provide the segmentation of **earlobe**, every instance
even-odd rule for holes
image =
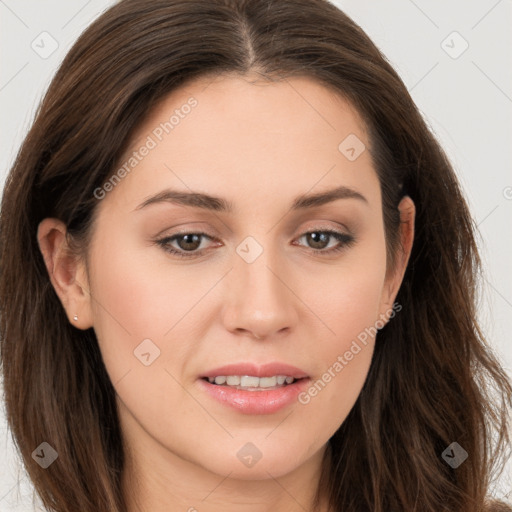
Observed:
[[[69,320],[75,327],[86,329],[92,327],[92,316],[90,294],[83,263],[76,258],[69,249],[66,238],[67,229],[63,222],[54,218],[46,218],[38,225],[37,239],[48,273],[51,282],[67,314]]]

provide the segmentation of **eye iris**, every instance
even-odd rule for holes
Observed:
[[[195,234],[187,234],[180,236],[177,240],[179,245],[181,249],[188,250],[193,250],[199,248],[201,235]],[[185,244],[182,244],[184,240]]]
[[[328,245],[329,237],[330,239],[330,234],[323,232],[313,232],[308,234],[307,235],[308,239],[308,243],[313,242],[311,246],[312,247],[316,249],[320,249],[324,248]],[[320,246],[314,245],[316,244],[320,244]]]

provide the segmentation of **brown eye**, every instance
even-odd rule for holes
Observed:
[[[306,245],[315,253],[326,255],[343,250],[355,243],[355,239],[352,235],[330,230],[317,230],[308,232],[300,237],[306,239]],[[206,248],[200,248],[203,239],[214,240],[214,238],[204,233],[180,233],[156,241],[165,251],[174,255],[181,257],[200,257],[204,252]],[[337,244],[330,247],[331,241],[337,241]]]
[[[307,247],[311,248],[315,252],[326,254],[342,250],[350,246],[355,242],[355,238],[351,235],[331,230],[317,230],[315,231],[311,231],[303,235],[298,239],[305,238]],[[337,245],[329,247],[331,240],[338,241]]]
[[[204,233],[181,233],[155,241],[159,245],[167,252],[182,257],[192,257],[199,256],[203,253],[204,247],[200,249],[201,243],[204,238],[211,240],[214,238]]]
[[[187,234],[174,237],[177,242],[178,246],[182,249],[186,251],[192,251],[197,249],[200,245],[202,235],[198,234]]]
[[[308,243],[312,249],[324,249],[328,244],[330,238],[333,236],[325,232],[310,232],[305,235]]]

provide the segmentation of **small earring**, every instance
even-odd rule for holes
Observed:
[[[78,316],[75,314],[73,318],[74,321],[77,321],[78,320]]]

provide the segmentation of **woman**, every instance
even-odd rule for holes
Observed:
[[[245,510],[386,511],[455,511],[508,510],[487,498],[492,471],[508,452],[511,385],[485,341],[476,320],[475,289],[479,263],[471,217],[450,163],[426,126],[400,78],[361,29],[334,6],[322,0],[243,1],[227,0],[123,0],[106,12],[83,33],[57,72],[8,178],[1,211],[1,352],[8,421],[32,480],[48,511]]]

